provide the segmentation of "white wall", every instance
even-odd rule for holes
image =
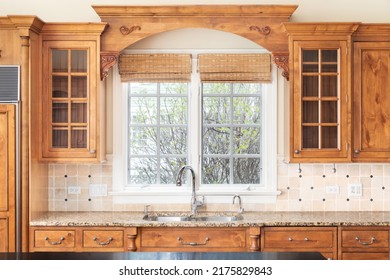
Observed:
[[[374,22],[390,22],[390,0],[285,0],[185,0],[187,1],[179,0],[0,0],[0,16],[15,14],[35,15],[48,22],[71,22],[100,21],[99,18],[91,7],[91,5],[177,5],[216,4],[289,4],[300,5],[291,20],[294,21],[345,21]]]

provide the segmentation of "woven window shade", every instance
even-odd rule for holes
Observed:
[[[122,82],[186,82],[190,81],[192,67],[191,64],[191,54],[122,54],[119,59],[119,70]]]
[[[199,54],[199,63],[198,67],[201,81],[205,82],[271,82],[271,59],[269,54]]]

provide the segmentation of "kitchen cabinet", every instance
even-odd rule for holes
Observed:
[[[263,227],[261,231],[261,251],[268,252],[313,252],[313,251],[322,253],[327,259],[337,259],[337,227]]]
[[[14,252],[16,249],[16,226],[15,222],[16,216],[15,202],[16,190],[16,163],[15,128],[15,105],[7,104],[0,104],[0,252]]]
[[[48,161],[100,161],[104,155],[104,118],[103,111],[104,105],[99,83],[100,71],[99,63],[100,57],[100,35],[105,25],[97,24],[93,30],[85,31],[81,28],[88,26],[79,25],[77,31],[69,27],[71,35],[66,36],[62,34],[54,37],[53,33],[63,31],[61,25],[52,28],[45,26],[50,32],[45,36],[46,29],[43,29],[43,89],[40,112],[42,145],[41,150],[41,159]]]
[[[390,90],[390,25],[362,25],[357,32],[354,44],[354,54],[353,61],[354,65],[353,86],[353,143],[352,160],[358,162],[390,162],[390,98],[389,94]]]
[[[340,227],[338,234],[338,244],[339,250],[338,255],[339,259],[360,260],[389,260],[389,227]]]
[[[349,23],[337,24],[322,23],[318,24],[307,23],[284,23],[289,36],[290,60],[290,115],[290,162],[345,162],[350,161],[350,154],[348,150],[350,143],[350,128],[351,109],[350,102],[351,88],[350,84],[351,68],[351,35],[358,25]]]

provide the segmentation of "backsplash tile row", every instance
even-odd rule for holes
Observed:
[[[278,189],[282,192],[276,203],[262,204],[245,204],[245,198],[243,198],[244,206],[247,211],[390,211],[390,164],[292,164],[284,163],[280,157],[278,163]],[[139,205],[114,205],[111,196],[91,197],[89,191],[89,185],[93,184],[106,185],[109,193],[112,189],[112,161],[110,160],[105,163],[99,164],[50,164],[48,177],[49,183],[49,211],[108,211],[141,209]],[[348,184],[361,183],[363,187],[363,193],[361,197],[348,196]],[[80,194],[68,194],[68,186],[80,187]],[[209,205],[207,209],[225,209],[229,210],[232,206],[220,205]],[[339,193],[326,193],[326,187],[338,185]],[[176,210],[180,210],[180,206],[178,205]]]

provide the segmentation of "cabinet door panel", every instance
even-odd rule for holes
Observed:
[[[355,43],[355,49],[354,66],[355,70],[354,79],[354,148],[353,159],[357,161],[390,161],[390,95],[390,43],[365,43]]]

